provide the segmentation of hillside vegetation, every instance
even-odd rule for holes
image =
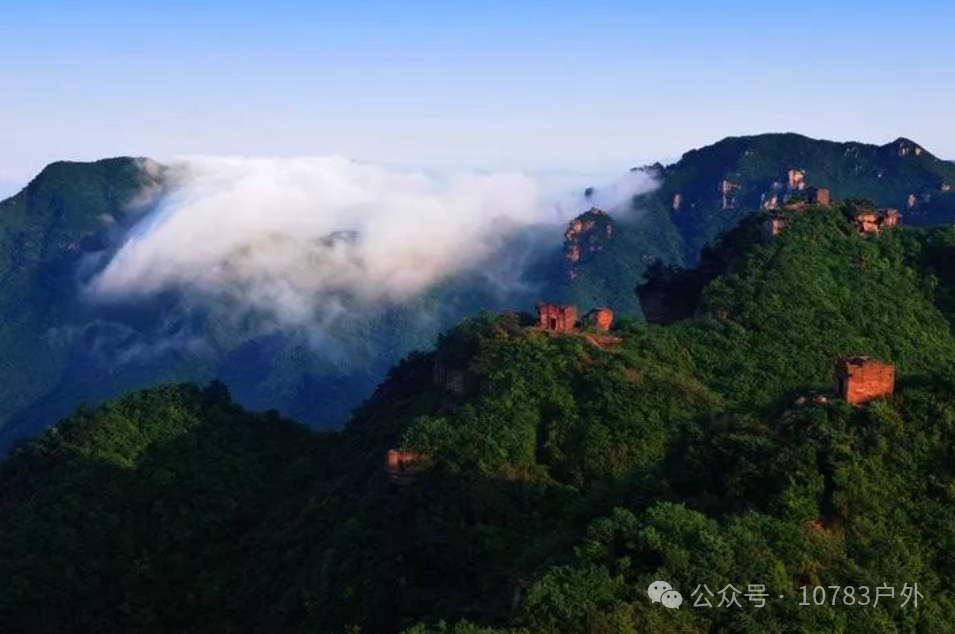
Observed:
[[[83,410],[12,454],[0,467],[0,630],[18,632],[340,632],[356,625],[369,632],[551,633],[644,632],[955,632],[955,302],[955,230],[896,228],[862,236],[851,221],[862,202],[836,208],[807,208],[772,240],[744,227],[728,236],[734,255],[702,292],[693,317],[662,327],[619,318],[615,331],[619,344],[543,333],[526,314],[480,314],[444,334],[433,353],[414,353],[398,364],[342,432],[316,434],[273,413],[251,414],[232,403],[224,386],[167,385]],[[897,391],[888,398],[853,408],[831,393],[833,361],[845,353],[869,355],[897,365]],[[865,606],[801,605],[800,586],[876,587],[886,583],[896,588],[896,598]],[[762,583],[769,597],[764,607],[694,608],[691,593],[700,585],[713,591]],[[684,606],[672,611],[649,601],[645,588],[661,578],[683,593]],[[398,447],[413,456],[405,473],[388,477],[385,455]],[[919,607],[901,606],[900,589],[918,583]],[[459,371],[460,384],[437,380]]]
[[[955,164],[939,160],[913,141],[901,139],[883,146],[815,140],[792,134],[730,138],[687,153],[674,165],[641,168],[660,179],[659,188],[611,211],[613,234],[579,236],[580,259],[567,276],[567,244],[561,245],[563,226],[529,227],[512,235],[499,254],[470,271],[446,279],[409,301],[353,307],[342,297],[347,318],[317,329],[321,345],[315,346],[316,333],[305,327],[277,333],[261,315],[235,315],[228,307],[212,315],[207,306],[176,289],[148,298],[118,298],[112,303],[92,301],[83,288],[107,264],[137,220],[167,200],[166,168],[146,159],[120,158],[87,163],[54,163],[42,171],[21,193],[0,203],[0,399],[0,457],[21,439],[31,437],[84,402],[97,402],[161,382],[206,381],[218,376],[228,383],[237,402],[254,409],[276,408],[317,428],[340,428],[396,362],[413,350],[432,347],[439,333],[478,311],[520,310],[542,297],[587,307],[608,306],[621,315],[643,318],[634,288],[652,265],[695,263],[703,247],[774,199],[779,206],[815,187],[830,188],[835,199],[866,198],[902,210],[909,225],[945,224],[955,220]]]

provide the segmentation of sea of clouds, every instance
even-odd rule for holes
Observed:
[[[225,306],[235,315],[251,312],[266,317],[276,327],[295,327],[330,320],[344,307],[403,303],[451,276],[480,267],[502,249],[510,236],[529,227],[547,227],[554,246],[561,244],[561,225],[593,204],[608,210],[628,207],[633,196],[655,188],[656,182],[643,171],[631,171],[600,188],[588,201],[570,188],[520,173],[473,173],[446,175],[396,170],[339,157],[257,158],[194,157],[173,162],[164,173],[164,187],[154,208],[124,234],[116,251],[85,290],[95,301],[126,301],[172,290],[212,306]]]

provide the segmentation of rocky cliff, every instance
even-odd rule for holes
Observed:
[[[576,278],[578,264],[588,261],[596,254],[602,252],[614,234],[614,221],[610,216],[600,209],[594,207],[570,221],[564,235],[564,248],[563,271],[566,280],[572,280]]]

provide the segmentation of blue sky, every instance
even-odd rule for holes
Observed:
[[[49,161],[129,154],[165,159],[180,154],[303,155],[336,154],[408,168],[608,171],[658,159],[675,159],[684,151],[729,135],[795,130],[812,136],[885,143],[899,136],[912,137],[940,156],[955,158],[955,86],[951,72],[955,41],[955,4],[938,0],[764,3],[738,1],[600,2],[319,2],[156,2],[5,0],[0,7],[0,193],[19,186]]]

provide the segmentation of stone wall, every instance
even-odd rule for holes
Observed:
[[[541,329],[553,332],[570,332],[576,327],[576,307],[568,305],[554,305],[541,302],[537,304],[538,318],[538,324]]]
[[[854,356],[842,359],[837,362],[835,369],[836,391],[837,395],[851,405],[862,404],[875,399],[891,395],[894,391],[895,383],[895,367],[863,356]]]

